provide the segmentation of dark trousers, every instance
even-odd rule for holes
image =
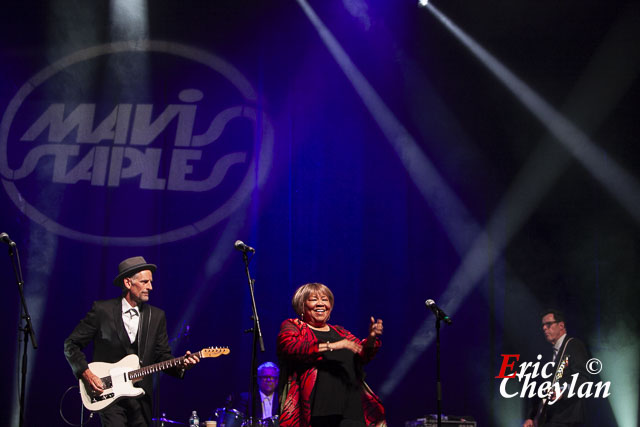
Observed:
[[[141,400],[132,398],[123,398],[100,412],[101,423],[103,427],[121,427],[125,426],[132,427],[149,427],[151,420],[145,420],[144,411],[142,405]]]

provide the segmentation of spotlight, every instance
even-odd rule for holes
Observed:
[[[428,5],[428,1],[430,0],[419,0],[418,3],[419,7],[426,7]]]

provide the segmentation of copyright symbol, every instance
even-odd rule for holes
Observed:
[[[597,374],[601,371],[603,366],[601,361],[600,360],[596,358],[592,358],[586,362],[586,370],[591,374]]]

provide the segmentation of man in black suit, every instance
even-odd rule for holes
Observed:
[[[147,304],[153,281],[152,275],[157,265],[147,263],[141,255],[123,260],[119,265],[119,274],[114,280],[114,285],[122,288],[122,295],[115,299],[95,301],[91,309],[64,342],[64,352],[75,376],[84,381],[87,390],[99,395],[105,389],[101,379],[90,370],[83,349],[93,341],[93,361],[99,362],[114,363],[130,354],[136,354],[140,359],[141,367],[173,358],[168,342],[165,314],[163,310]],[[136,384],[144,390],[144,395],[139,399],[123,398],[100,411],[102,426],[147,426],[151,425],[152,383],[152,376],[147,376]],[[200,358],[187,352],[183,365],[165,371],[182,379],[185,370],[198,363]]]
[[[252,419],[267,419],[279,414],[279,410],[278,397],[275,391],[277,387],[279,378],[279,368],[274,362],[265,362],[258,367],[257,372],[258,374],[257,379],[259,391],[257,398],[257,403],[256,412]],[[239,400],[233,404],[233,408],[248,416],[250,404],[250,394],[246,392],[240,394]]]
[[[577,380],[574,387],[574,394],[579,389],[580,385],[589,380],[589,375],[586,369],[586,364],[589,358],[585,345],[579,340],[573,337],[568,337],[565,325],[565,320],[561,310],[549,309],[542,313],[542,329],[546,339],[553,347],[553,354],[552,359],[556,366],[568,357],[568,363],[563,372],[562,378],[558,381],[560,384],[567,383],[567,389],[558,397],[553,393],[546,407],[545,415],[540,421],[540,426],[549,427],[576,427],[584,424],[584,399],[577,396],[568,397],[570,387],[574,374],[577,374]],[[525,420],[523,427],[532,427],[540,405],[536,404],[529,414],[529,419]],[[553,404],[548,404],[555,399]],[[552,377],[545,380],[553,380]]]

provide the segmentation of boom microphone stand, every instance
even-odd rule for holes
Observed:
[[[253,327],[246,332],[253,331],[253,339],[251,363],[250,388],[249,387],[250,399],[249,414],[250,425],[253,425],[253,417],[256,413],[257,401],[257,394],[255,390],[257,382],[256,380],[257,372],[257,346],[259,343],[261,352],[265,352],[263,338],[257,308],[254,291],[255,280],[250,277],[248,252],[255,253],[255,251],[252,247],[245,245],[242,241],[237,240],[234,245],[236,249],[243,252],[243,258],[251,296]]]
[[[8,252],[11,259],[19,291],[21,302],[21,319],[25,320],[25,326],[20,326],[19,329],[24,335],[23,355],[22,359],[21,374],[20,404],[19,423],[20,427],[24,427],[25,396],[26,380],[27,376],[28,346],[28,339],[31,338],[33,348],[37,350],[37,343],[33,326],[24,295],[23,289],[24,283],[20,263],[18,250],[16,244],[9,237],[6,233],[0,233],[0,240],[8,244],[9,248]]]

